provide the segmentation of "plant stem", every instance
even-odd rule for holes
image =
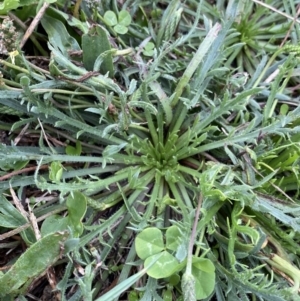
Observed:
[[[193,249],[195,241],[197,229],[198,222],[200,214],[200,210],[202,205],[203,200],[203,196],[201,192],[200,194],[198,204],[195,215],[194,222],[191,234],[190,242],[189,243],[187,261],[186,272],[187,274],[191,274],[192,270],[192,265]]]

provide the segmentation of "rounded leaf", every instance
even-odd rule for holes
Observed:
[[[166,251],[164,251],[160,253],[149,257],[145,260],[145,267],[147,267],[151,262],[157,258],[155,264],[150,267],[147,272],[148,275],[156,279],[159,279],[168,277],[175,273],[180,266],[180,265],[173,255],[172,255]]]
[[[120,24],[116,24],[118,25],[114,26],[114,30],[119,34],[126,34],[128,32],[128,28],[125,26]]]
[[[182,239],[182,234],[178,227],[174,225],[170,227],[169,227],[166,232],[166,247],[171,250],[176,251],[180,244]]]
[[[162,296],[164,301],[171,301],[173,300],[172,291],[168,289],[169,290],[165,290],[164,289],[163,294]]]
[[[151,227],[144,230],[140,233],[137,236],[135,240],[135,246],[137,254],[140,258],[144,260],[150,256],[154,255],[160,252],[164,249],[164,245],[162,232],[158,229],[154,227]]]
[[[180,281],[180,277],[178,273],[175,273],[171,275],[168,279],[169,284],[173,286],[179,285],[178,284]]]
[[[75,237],[79,237],[82,234],[83,230],[82,219],[84,218],[87,208],[87,202],[86,198],[81,192],[75,191],[73,193],[68,196],[67,200],[66,205],[68,209],[68,217],[69,225],[72,229],[75,232],[73,233]]]
[[[53,233],[59,231],[63,231],[68,229],[68,218],[66,217],[62,217],[59,215],[53,215],[48,217],[44,220],[44,221],[41,227],[41,233],[43,237],[51,233]]]
[[[150,51],[148,50],[153,50],[155,47],[154,43],[150,42],[148,42],[145,47],[145,50]]]
[[[119,24],[124,26],[128,26],[130,25],[132,20],[131,16],[128,11],[124,10],[123,10],[119,12],[118,17],[118,22]]]
[[[118,22],[116,14],[112,11],[106,11],[104,15],[104,19],[109,26],[115,26]]]
[[[215,285],[215,268],[213,264],[209,259],[201,258],[193,258],[192,269],[192,274],[195,278],[196,284],[195,282],[196,294],[197,299],[202,299],[206,298],[213,292]]]

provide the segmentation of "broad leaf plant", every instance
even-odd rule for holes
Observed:
[[[15,242],[11,236],[19,233],[27,248],[0,277],[0,296],[6,300],[18,296],[23,300],[32,283],[52,266],[62,271],[55,288],[59,292],[61,300],[268,300],[273,301],[300,300],[299,241],[299,120],[300,115],[299,100],[285,92],[293,78],[298,62],[296,53],[279,51],[275,56],[261,52],[260,58],[241,64],[241,70],[231,63],[241,48],[236,33],[243,25],[238,1],[232,1],[222,15],[203,15],[208,5],[197,1],[165,1],[159,10],[149,1],[143,2],[136,0],[117,5],[117,1],[104,1],[97,5],[83,4],[80,16],[76,18],[65,13],[60,2],[51,4],[41,21],[42,31],[36,43],[47,41],[48,64],[36,64],[19,49],[14,61],[9,57],[0,60],[1,81],[0,100],[2,117],[0,127],[8,135],[8,140],[2,139],[0,163],[0,238],[12,247],[19,247],[20,240]],[[259,8],[251,18],[256,20],[266,8]],[[22,213],[21,206],[31,209],[30,216]],[[31,262],[35,256],[39,258],[38,264],[32,268]],[[276,70],[276,75],[269,80],[270,74]]]

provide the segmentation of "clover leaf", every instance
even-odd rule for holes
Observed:
[[[146,56],[153,56],[154,52],[155,45],[153,44],[155,43],[149,42],[145,45],[144,51],[143,49],[143,54]]]
[[[187,264],[187,252],[182,252],[181,256],[178,256],[178,251],[182,249],[182,245],[189,242],[184,240],[185,235],[175,224],[166,230],[165,235],[165,240],[162,231],[157,228],[153,227],[146,228],[136,236],[135,243],[136,253],[144,262],[145,267],[149,266],[154,261],[156,262],[147,270],[147,274],[151,277],[156,279],[160,279],[164,278],[173,277],[173,285],[178,283],[179,279],[178,272],[182,270]],[[215,286],[215,268],[213,263],[208,258],[201,258],[193,256],[192,259],[192,275],[196,282],[195,286],[197,299],[207,298],[212,292]]]
[[[112,27],[118,34],[126,34],[128,31],[128,27],[131,23],[132,19],[131,20],[131,15],[125,10],[123,10],[118,13],[118,17],[113,11],[106,11],[104,15],[104,19],[107,24],[108,25]]]
[[[176,249],[176,244],[172,237],[177,230],[175,226],[171,226],[172,230],[166,232],[166,246],[165,246],[162,232],[157,228],[153,227],[147,228],[137,235],[135,242],[136,251],[138,256],[145,261],[146,268],[155,258],[156,260],[155,264],[148,269],[147,274],[152,277],[156,279],[166,278],[169,277],[180,270],[185,266],[185,262],[179,263],[178,259],[168,251],[171,250]]]

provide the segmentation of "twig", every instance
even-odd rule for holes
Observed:
[[[293,20],[295,19],[291,16],[278,10],[271,6],[258,0],[251,0],[254,2],[271,10],[287,18],[288,19],[295,21]],[[296,22],[300,24],[300,21],[296,19],[295,22]]]
[[[13,230],[7,232],[3,234],[0,234],[0,241],[17,234],[25,230],[31,226],[32,226],[31,223],[27,223]],[[64,207],[66,208],[60,208],[52,211],[48,213],[37,218],[36,221],[39,222],[45,219],[50,216],[65,210],[68,208]]]
[[[25,210],[21,202],[18,198],[16,194],[15,195],[15,191],[11,188],[13,187],[10,187],[10,190],[13,201],[16,207],[22,215],[26,220],[28,223],[28,214]]]
[[[45,51],[38,41],[34,35],[31,35],[30,38],[33,43],[43,56],[48,56],[48,55],[47,51]],[[10,12],[8,14],[10,18],[14,20],[23,31],[26,31],[28,27],[14,14]]]
[[[31,223],[33,230],[35,234],[36,239],[37,241],[41,239],[41,235],[38,225],[37,220],[33,212],[31,207],[30,206],[29,199],[27,199],[29,215],[29,219]]]
[[[40,21],[49,5],[50,5],[50,3],[44,2],[43,6],[41,8],[31,23],[24,35],[22,39],[20,44],[20,48],[22,48]]]
[[[29,126],[29,123],[24,126],[24,127],[17,136],[14,140],[14,145],[16,146],[20,141],[24,135],[27,130]]]
[[[187,266],[187,273],[189,268],[190,270],[189,272],[191,273],[192,260],[193,248],[194,246],[197,229],[198,221],[199,221],[200,211],[202,204],[203,200],[203,196],[201,192],[200,194],[196,211],[195,217],[190,240],[188,250],[188,257],[187,261],[188,261]],[[190,264],[188,264],[189,263],[190,261]]]
[[[0,181],[2,181],[10,178],[16,175],[32,171],[35,171],[36,170],[36,166],[30,166],[32,167],[28,167],[20,170],[16,170],[0,177]],[[40,169],[48,169],[49,166],[47,165],[44,165],[40,166]]]
[[[281,48],[284,45],[287,39],[290,34],[291,31],[297,20],[300,13],[300,5],[298,5],[298,9],[296,14],[294,18],[292,23],[291,24],[289,29],[285,36],[285,37],[281,43],[280,46]]]

